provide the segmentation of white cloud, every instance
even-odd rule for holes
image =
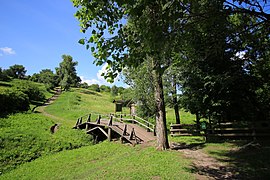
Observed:
[[[88,85],[95,84],[100,84],[100,82],[96,79],[87,79],[83,76],[80,76],[82,84],[83,83],[87,83]]]
[[[105,81],[106,83],[106,81],[102,75],[102,73],[106,73],[106,68],[108,64],[106,64],[108,63],[104,64],[100,70],[98,71],[97,76],[98,80],[99,80],[103,82]]]
[[[80,76],[80,77],[82,81],[82,83],[86,82],[89,85],[94,84],[105,85],[110,86],[114,85],[110,83],[105,80],[104,76],[102,76],[102,73],[106,73],[106,68],[108,65],[107,63],[103,65],[100,70],[99,69],[96,75],[96,78],[90,79],[85,78],[84,76]],[[115,78],[114,82],[120,81],[120,77],[119,75]]]
[[[99,69],[96,75],[96,78],[91,79],[87,79],[83,76],[80,76],[80,77],[82,81],[83,84],[85,82],[89,85],[93,84],[106,85],[110,85],[108,86],[112,85],[106,81],[102,75],[102,73],[105,73],[106,71],[107,64],[104,64],[100,70]]]
[[[16,54],[16,53],[12,48],[6,47],[1,47],[0,50],[1,51],[5,54],[10,55]],[[2,55],[3,55],[3,54],[2,53]]]

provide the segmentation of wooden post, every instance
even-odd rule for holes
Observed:
[[[110,116],[110,120],[109,121],[108,126],[112,126],[112,124],[113,116]]]
[[[79,124],[80,119],[78,118],[75,126],[76,128]]]
[[[100,124],[101,116],[102,115],[99,115],[96,121],[97,124]]]
[[[147,132],[150,132],[149,125],[150,127],[149,122],[147,118],[147,125],[148,129],[147,127]]]
[[[90,122],[91,120],[91,114],[89,114],[87,120],[87,122]]]
[[[123,117],[121,113],[120,117],[120,121],[123,122]]]
[[[127,124],[125,124],[123,132],[123,135],[124,137],[127,133]]]
[[[131,141],[134,137],[136,141],[136,137],[134,128],[133,127],[129,138]]]
[[[112,131],[111,127],[108,127],[108,141],[111,141],[112,139]]]
[[[79,123],[80,124],[82,124],[82,118],[81,116]]]
[[[156,136],[156,126],[154,126],[154,136]]]

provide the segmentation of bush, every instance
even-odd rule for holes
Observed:
[[[45,95],[44,94],[39,88],[39,87],[30,81],[17,81],[19,82],[13,87],[20,91],[28,95],[30,103],[32,101],[43,101],[45,99]]]
[[[19,111],[26,111],[30,109],[29,97],[24,93],[11,88],[12,89],[6,89],[2,91],[0,91],[0,112],[3,113],[7,113]]]

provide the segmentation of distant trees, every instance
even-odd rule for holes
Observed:
[[[117,86],[113,85],[111,88],[111,95],[113,96],[117,96],[118,94],[118,90]]]
[[[105,85],[101,85],[100,88],[101,92],[110,92],[111,90],[111,88],[110,87]]]
[[[76,66],[78,65],[78,62],[72,60],[74,59],[69,55],[62,55],[62,57],[63,61],[59,64],[59,68],[56,68],[56,72],[58,76],[60,82],[59,83],[62,89],[63,88],[65,90],[69,90],[71,86],[79,86],[79,84],[81,81],[81,80],[77,75],[75,67]]]
[[[25,77],[25,75],[27,71],[23,65],[20,65],[16,64],[12,66],[11,66],[7,69],[2,70],[1,68],[1,73],[0,77],[1,76],[3,80],[10,78],[24,79]]]
[[[47,89],[52,89],[58,85],[57,75],[53,73],[53,71],[49,69],[44,69],[42,70],[38,73],[34,73],[30,78],[30,80],[36,82],[43,83],[45,84]]]
[[[99,85],[97,84],[93,84],[89,85],[88,89],[93,91],[100,92],[101,91]]]

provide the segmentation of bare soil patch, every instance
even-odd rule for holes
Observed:
[[[170,146],[174,149],[178,149],[176,150],[183,153],[185,157],[192,159],[192,163],[191,168],[192,170],[195,174],[196,179],[200,180],[209,179],[237,179],[235,168],[230,166],[229,165],[219,161],[213,157],[212,157],[205,153],[200,148],[196,147],[191,147],[179,144],[173,144]]]

